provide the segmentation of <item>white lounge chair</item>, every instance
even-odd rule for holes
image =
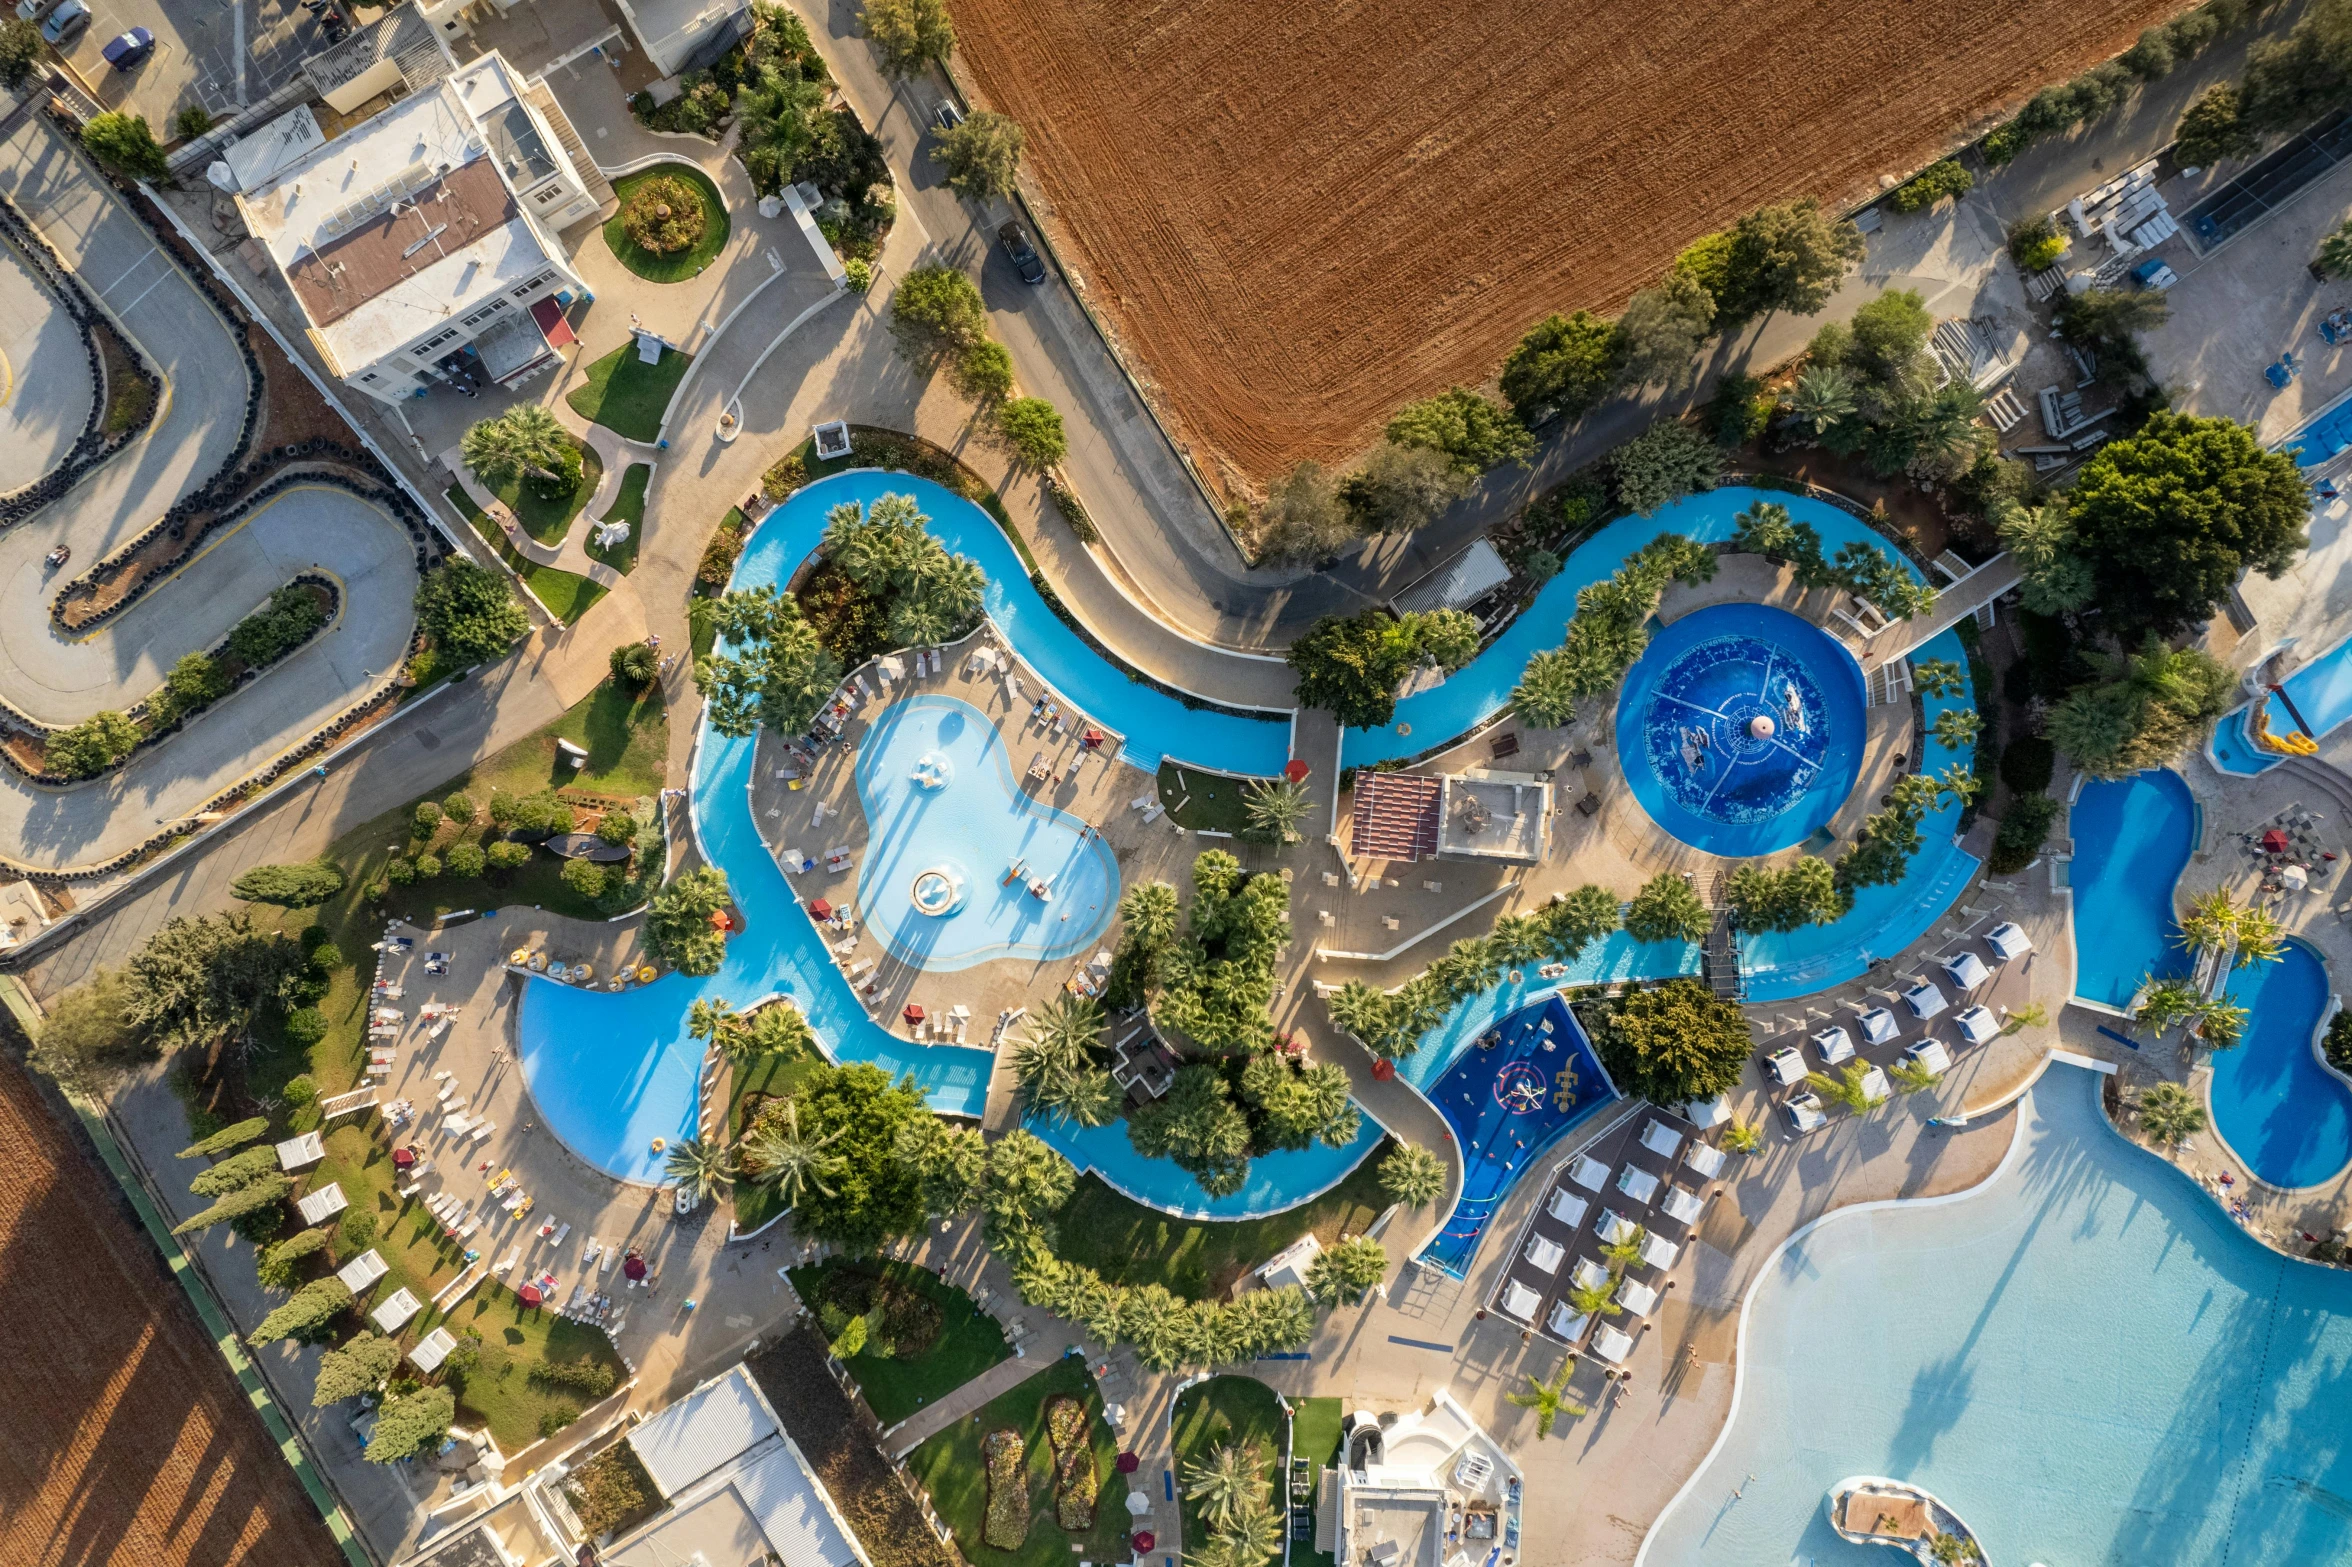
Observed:
[[[1600,1240],[1606,1245],[1618,1245],[1640,1226],[1611,1209],[1605,1210],[1597,1229]]]
[[[1871,1045],[1886,1043],[1894,1039],[1900,1032],[1900,1025],[1892,1012],[1884,1007],[1874,1007],[1857,1013],[1857,1022],[1862,1031],[1864,1043]]]
[[[1605,1286],[1611,1277],[1609,1270],[1597,1261],[1588,1257],[1579,1260],[1571,1275],[1572,1282],[1578,1289],[1593,1289]]]
[[[1609,1174],[1609,1166],[1584,1154],[1579,1154],[1570,1166],[1569,1178],[1573,1183],[1590,1191],[1597,1192],[1601,1190]]]
[[[1657,1233],[1646,1233],[1639,1249],[1640,1261],[1662,1271],[1671,1270],[1678,1256],[1680,1247]]]
[[[1908,1048],[1904,1053],[1915,1065],[1922,1066],[1939,1076],[1949,1069],[1951,1062],[1949,1053],[1940,1041],[1927,1040]]]
[[[1572,1228],[1581,1225],[1588,1207],[1587,1201],[1562,1188],[1554,1188],[1547,1200],[1547,1210],[1554,1219]]]
[[[1721,1148],[1695,1141],[1685,1154],[1684,1164],[1705,1178],[1712,1179],[1720,1175],[1726,1165],[1728,1157]]]
[[[1515,1279],[1509,1282],[1499,1303],[1499,1310],[1504,1314],[1522,1322],[1532,1324],[1542,1298],[1532,1289]]]
[[[1658,1205],[1661,1211],[1686,1226],[1696,1224],[1704,1208],[1704,1199],[1684,1188],[1676,1186],[1670,1189]]]
[[[1947,1009],[1949,1002],[1940,989],[1931,981],[1922,979],[1903,993],[1902,1000],[1915,1018],[1922,1021],[1931,1019]]]
[[[1646,1317],[1654,1311],[1659,1299],[1659,1291],[1654,1287],[1639,1280],[1628,1278],[1621,1282],[1616,1292],[1616,1301],[1633,1315]]]
[[[1652,1201],[1660,1185],[1659,1178],[1651,1172],[1629,1164],[1620,1173],[1616,1184],[1619,1191],[1630,1197],[1637,1203],[1645,1205]]]
[[[1974,950],[1964,950],[1954,956],[1946,959],[1939,965],[1957,990],[1964,994],[1990,978],[1990,970]]]
[[[1803,1080],[1808,1072],[1801,1050],[1794,1046],[1786,1046],[1774,1051],[1766,1057],[1766,1067],[1773,1079],[1782,1086],[1792,1085]]]

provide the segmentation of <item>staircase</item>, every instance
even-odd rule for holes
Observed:
[[[580,178],[587,193],[603,207],[613,205],[617,199],[612,187],[587,149],[567,116],[543,81],[533,81],[525,86],[525,98],[543,115]]]
[[[2281,759],[2279,771],[2321,791],[2345,814],[2339,820],[2352,823],[2352,776],[2315,756],[2292,756]]]
[[[1727,899],[1728,877],[1719,870],[1713,883],[1711,901],[1714,907],[1714,919],[1703,949],[1702,976],[1715,997],[1737,1003],[1744,996],[1744,980],[1741,970],[1736,936]]]

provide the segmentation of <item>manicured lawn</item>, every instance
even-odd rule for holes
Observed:
[[[1182,1516],[1183,1537],[1188,1543],[1205,1544],[1211,1535],[1192,1501],[1182,1495],[1189,1468],[1217,1447],[1237,1443],[1257,1445],[1268,1485],[1273,1483],[1283,1455],[1284,1418],[1272,1388],[1249,1377],[1223,1374],[1187,1389],[1176,1400],[1172,1432]]]
[[[829,1258],[818,1264],[791,1270],[791,1282],[812,1310],[825,1298],[826,1282],[846,1269],[879,1275],[923,1295],[940,1310],[941,1328],[936,1341],[916,1354],[885,1358],[863,1352],[844,1362],[877,1418],[889,1427],[1012,1355],[1000,1327],[961,1289],[947,1283],[930,1271],[908,1263]]]
[[[625,575],[634,568],[642,541],[642,522],[645,505],[645,494],[652,470],[650,464],[630,464],[622,476],[613,506],[599,522],[626,521],[631,524],[631,532],[625,541],[609,549],[590,542],[583,546],[591,559],[611,566]]]
[[[688,612],[690,635],[690,649],[694,658],[698,660],[707,656],[714,650],[717,632],[715,621],[716,603],[715,599],[699,596],[689,600]]]
[[[1319,1489],[1322,1471],[1337,1464],[1345,1401],[1335,1397],[1291,1399],[1293,1415],[1292,1448],[1294,1459],[1306,1459],[1312,1466],[1310,1483]],[[1305,1548],[1294,1542],[1291,1553],[1292,1567],[1331,1567],[1333,1559],[1329,1553]]]
[[[633,694],[608,679],[558,719],[480,763],[469,773],[466,786],[485,805],[489,788],[524,794],[550,788],[572,788],[628,798],[656,794],[665,784],[669,742],[667,711],[657,686]],[[587,764],[574,770],[556,743],[560,738],[587,750]]]
[[[602,228],[607,244],[624,266],[639,276],[656,283],[680,282],[698,275],[720,253],[730,236],[731,222],[716,186],[699,171],[683,163],[661,163],[614,181],[614,191],[622,207]],[[692,247],[663,256],[643,249],[630,238],[622,216],[633,193],[648,180],[664,176],[680,178],[694,186],[703,198],[705,219],[703,231]]]
[[[1120,1445],[1101,1417],[1100,1395],[1081,1357],[1066,1356],[977,1412],[924,1442],[906,1459],[912,1476],[925,1488],[939,1517],[947,1523],[971,1567],[1070,1567],[1074,1560],[1108,1562],[1128,1559],[1125,1484],[1114,1468]],[[1046,1430],[1044,1403],[1058,1393],[1080,1398],[1087,1406],[1101,1488],[1094,1529],[1081,1539],[1068,1536],[1054,1523],[1051,1449]],[[984,1435],[1008,1427],[1022,1434],[1030,1484],[1031,1528],[1020,1551],[1000,1551],[982,1543],[981,1528],[986,1501],[986,1474],[980,1446]]]
[[[569,493],[549,499],[526,477],[518,476],[492,492],[512,511],[521,527],[536,542],[552,546],[560,544],[583,507],[595,492],[602,477],[601,461],[590,447],[567,435],[582,461],[581,480]]]
[[[1389,1145],[1384,1139],[1354,1172],[1322,1197],[1278,1215],[1246,1221],[1190,1221],[1149,1209],[1118,1194],[1090,1173],[1082,1178],[1058,1219],[1059,1251],[1066,1260],[1090,1266],[1111,1282],[1136,1286],[1156,1282],[1189,1299],[1220,1297],[1237,1278],[1310,1230],[1327,1244],[1346,1232],[1361,1233],[1389,1203],[1377,1181],[1377,1167]]]
[[[1238,834],[1247,826],[1242,781],[1223,775],[1196,771],[1164,760],[1158,774],[1159,799],[1168,806],[1169,820],[1190,830],[1208,830]]]
[[[656,441],[671,396],[691,365],[692,355],[666,348],[657,364],[643,363],[633,340],[588,366],[585,382],[567,394],[567,403],[581,416],[609,428],[628,439],[647,442]]]
[[[532,562],[513,550],[498,527],[490,521],[461,486],[452,486],[447,494],[476,532],[519,577],[551,616],[569,625],[608,591],[583,576]]]

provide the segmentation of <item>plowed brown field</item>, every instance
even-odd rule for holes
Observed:
[[[112,1199],[112,1179],[63,1133],[13,1060],[0,1057],[0,1322],[8,1341],[0,1360],[0,1560],[23,1567],[331,1567],[342,1555],[147,1239]]]
[[[1398,404],[1456,382],[1489,383],[1519,333],[1552,309],[1611,308],[1659,273],[1681,246],[1760,204],[1789,196],[1852,197],[1927,160],[1960,126],[2126,47],[2142,27],[2184,8],[2178,0],[1342,0],[1299,6],[1252,0],[954,0],[960,55],[989,104],[1018,118],[1055,209],[1054,228],[1169,418],[1206,469],[1262,479],[1304,456],[1330,460],[1357,451]]]

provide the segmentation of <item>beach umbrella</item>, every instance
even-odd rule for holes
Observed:
[[[641,1257],[631,1255],[624,1260],[623,1269],[626,1278],[633,1281],[643,1280],[647,1273],[647,1266]]]
[[[2285,832],[2274,827],[2263,834],[2259,844],[2265,853],[2285,853],[2289,847],[2289,839]]]
[[[1286,780],[1295,784],[1302,782],[1310,775],[1311,769],[1305,761],[1294,758],[1286,764],[1283,774]]]
[[[525,1306],[536,1307],[542,1303],[543,1297],[541,1290],[535,1285],[527,1283],[518,1290],[518,1297]]]
[[[817,898],[810,905],[810,911],[813,917],[819,920],[829,919],[833,913],[833,908],[827,899]]]
[[[1123,1451],[1118,1456],[1116,1462],[1118,1473],[1131,1474],[1137,1472],[1140,1467],[1139,1455],[1131,1451]]]
[[[408,1147],[401,1147],[393,1150],[392,1158],[396,1168],[407,1169],[415,1163],[417,1157],[413,1149]]]
[[[1156,1535],[1150,1531],[1140,1531],[1133,1535],[1131,1544],[1138,1553],[1151,1552],[1156,1546]]]
[[[1132,1516],[1140,1516],[1150,1511],[1150,1502],[1143,1493],[1131,1491],[1128,1495],[1126,1504]]]

